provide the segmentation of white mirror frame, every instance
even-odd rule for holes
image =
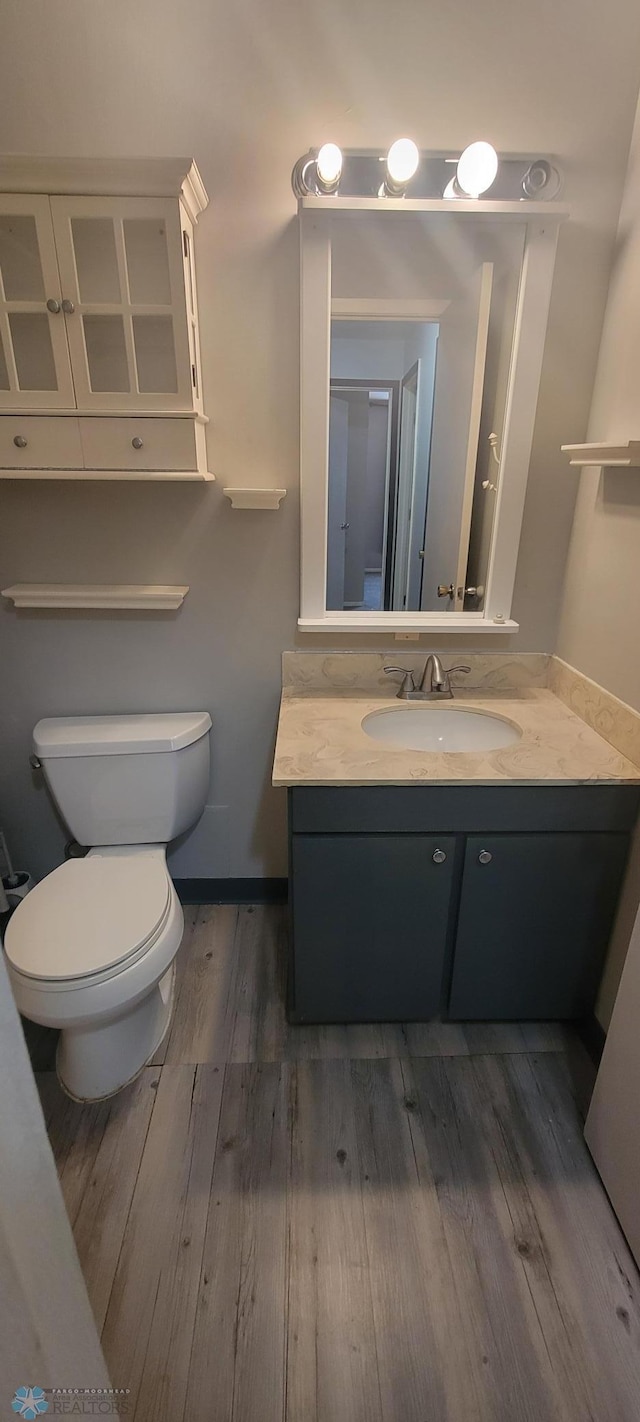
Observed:
[[[306,197],[299,202],[301,261],[301,431],[300,464],[301,486],[301,604],[298,628],[310,632],[379,633],[383,632],[514,633],[519,624],[510,618],[559,227],[569,214],[567,206],[549,202],[508,202]],[[501,475],[497,494],[483,610],[479,612],[344,612],[326,609],[328,476],[331,318],[331,224],[340,212],[366,211],[446,213],[477,222],[479,218],[526,224],[525,246],[519,286],[501,446]],[[402,303],[398,303],[397,319],[402,319]]]

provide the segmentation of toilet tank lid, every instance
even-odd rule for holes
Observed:
[[[117,755],[177,751],[205,736],[211,727],[211,718],[208,712],[180,712],[103,716],[90,716],[47,718],[40,720],[34,728],[33,745],[35,753],[42,759],[65,757]]]

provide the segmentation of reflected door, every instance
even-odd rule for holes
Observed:
[[[184,269],[181,257],[183,242],[176,204],[160,199],[54,197],[51,202],[70,352],[79,407],[86,409],[192,409],[196,376],[190,359]]]
[[[347,495],[349,422],[348,398],[331,393],[330,402],[329,485],[328,495],[327,556],[327,608],[340,609],[344,608],[346,545],[348,527],[346,515]]]
[[[422,610],[464,611],[464,586],[467,566],[492,292],[493,264],[485,263],[479,268],[462,293],[450,303],[440,321],[429,478],[429,495],[425,535],[422,595]],[[453,595],[444,601],[438,597],[438,586],[453,587]]]
[[[0,194],[0,409],[47,409],[74,408],[75,400],[64,318],[61,307],[62,297],[49,200],[42,196]]]
[[[420,360],[402,378],[400,407],[398,465],[398,479],[393,580],[392,610],[403,611],[407,609],[410,530],[416,471],[417,441],[417,414],[420,378]]]

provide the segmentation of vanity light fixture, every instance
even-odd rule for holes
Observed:
[[[292,173],[292,186],[296,199],[339,209],[354,203],[392,205],[390,199],[404,199],[407,205],[465,199],[487,201],[495,205],[549,202],[556,198],[562,186],[562,175],[553,160],[533,154],[514,156],[498,153],[487,141],[474,141],[463,152],[420,150],[411,138],[403,137],[393,142],[387,152],[372,148],[342,149],[333,141],[310,149],[298,158]]]
[[[420,160],[420,153],[414,141],[409,138],[400,138],[391,145],[386,156],[386,171],[385,180],[380,191],[379,195],[397,197],[403,195],[408,184],[415,174],[418,168]]]
[[[455,176],[448,183],[443,196],[447,198],[457,198],[464,197],[477,198],[492,186],[497,175],[499,163],[498,156],[492,145],[485,141],[477,141],[467,146],[458,160]]]

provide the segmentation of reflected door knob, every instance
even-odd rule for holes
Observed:
[[[440,584],[437,588],[437,594],[439,598],[446,597],[453,599],[455,595],[455,588],[453,583],[448,585]]]
[[[457,591],[459,599],[467,596],[480,598],[484,597],[484,592],[485,590],[483,585],[479,585],[477,586],[459,587]]]
[[[492,854],[488,850],[484,850],[480,852],[478,857],[478,861],[481,865],[485,865],[489,864],[492,860]]]
[[[48,311],[53,314],[59,314],[61,309],[60,303],[56,299],[50,298],[46,303]]]
[[[433,854],[432,857],[434,863],[439,864],[445,862],[447,857],[446,852],[440,849],[436,849]]]

